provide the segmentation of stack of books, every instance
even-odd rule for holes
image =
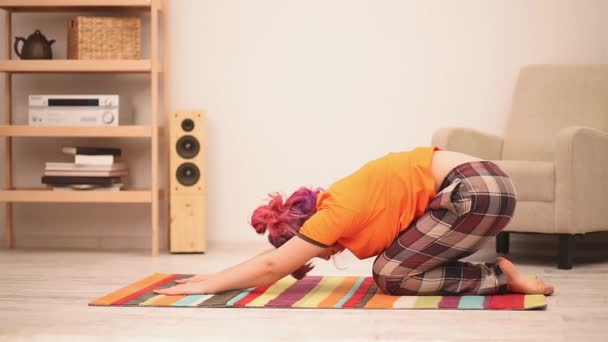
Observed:
[[[117,161],[121,154],[121,150],[114,148],[88,147],[64,147],[62,150],[64,154],[74,155],[74,162],[47,162],[45,165],[44,175],[42,178],[42,183],[53,188],[55,190],[95,190],[118,191],[123,187],[122,177],[128,175],[128,169],[125,164]]]

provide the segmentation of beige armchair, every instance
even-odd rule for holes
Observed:
[[[518,196],[518,201],[513,219],[504,231],[497,238],[496,250],[500,253],[509,253],[509,232],[521,232],[554,234],[559,235],[558,268],[563,269],[572,269],[572,255],[574,247],[573,235],[608,230],[608,65],[538,65],[523,68],[518,77],[504,138],[464,128],[443,128],[433,134],[433,144],[447,150],[458,151],[496,162],[513,180]]]

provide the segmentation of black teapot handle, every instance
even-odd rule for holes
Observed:
[[[22,58],[22,56],[18,49],[18,43],[21,41],[23,41],[24,45],[26,41],[24,38],[20,37],[16,37],[16,39],[14,45],[14,50],[18,57]]]

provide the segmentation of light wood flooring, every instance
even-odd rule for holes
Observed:
[[[525,273],[535,273],[556,285],[557,293],[548,299],[548,309],[543,311],[346,310],[142,308],[87,307],[89,301],[155,272],[178,273],[205,273],[231,265],[266,247],[261,244],[213,243],[206,255],[173,255],[165,253],[153,258],[143,251],[73,251],[17,249],[0,251],[0,341],[58,340],[62,341],[101,340],[139,340],[143,341],[198,340],[211,341],[224,340],[263,341],[275,340],[348,341],[383,340],[484,341],[608,341],[608,255],[605,236],[577,241],[578,252],[574,270],[557,270],[554,264],[554,239],[522,235],[512,242],[511,258]],[[330,262],[319,260],[313,275],[369,275],[371,260],[358,261],[348,254],[337,259],[340,270]],[[468,259],[474,261],[493,261],[496,256],[489,243],[483,250]]]

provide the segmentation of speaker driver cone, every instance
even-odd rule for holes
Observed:
[[[176,172],[176,178],[181,185],[187,186],[191,186],[197,183],[200,177],[200,173],[199,169],[195,164],[189,163],[184,163],[179,166]]]
[[[189,119],[184,119],[181,124],[181,126],[184,131],[189,132],[193,130],[195,126],[195,124],[193,120]]]
[[[190,159],[195,157],[199,153],[200,149],[200,145],[198,141],[194,136],[187,135],[180,138],[177,142],[176,146],[176,150],[179,156],[186,159]]]

